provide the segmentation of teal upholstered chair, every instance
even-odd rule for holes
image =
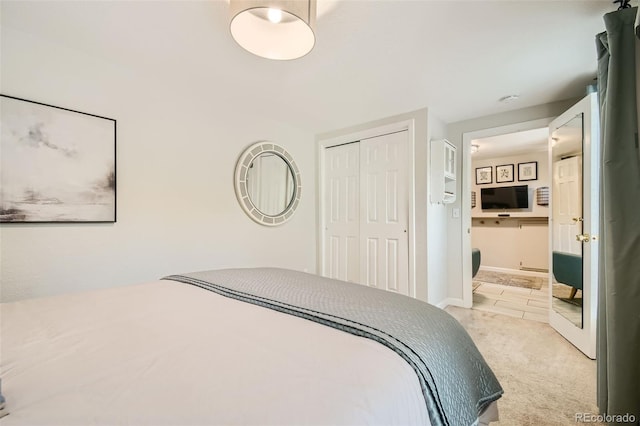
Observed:
[[[473,247],[472,252],[472,277],[475,277],[479,269],[481,261],[481,253],[479,249]]]
[[[577,290],[582,290],[583,286],[583,279],[582,256],[574,254],[552,251],[553,274],[557,282],[573,287],[570,294],[571,299],[575,297]]]

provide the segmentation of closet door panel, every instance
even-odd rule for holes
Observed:
[[[325,252],[323,256],[323,276],[359,283],[361,279],[360,272],[360,196],[359,147],[357,143],[344,145],[328,148],[325,154],[326,163],[324,176],[326,196],[325,210],[323,214],[325,218]]]
[[[362,250],[368,254],[362,258],[362,269],[367,271],[368,278],[365,284],[409,295],[408,276],[408,178],[407,174],[408,164],[408,132],[404,131],[364,140],[360,142],[360,176],[363,183],[361,205],[364,210],[361,212],[360,235],[366,237],[362,242]]]
[[[369,237],[366,240],[366,251],[365,262],[366,278],[364,284],[371,287],[378,287],[379,283],[378,278],[379,268],[379,264],[378,260],[379,258],[378,239]]]
[[[387,239],[386,244],[386,251],[385,255],[386,264],[385,266],[387,274],[386,279],[388,289],[392,291],[400,292],[401,288],[399,280],[399,241],[394,239]]]

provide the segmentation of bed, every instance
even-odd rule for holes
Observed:
[[[174,276],[144,284],[1,304],[1,376],[6,405],[1,426],[22,425],[358,425],[443,425],[486,424],[498,418],[496,402],[503,391],[466,332],[449,314],[428,304],[396,294],[298,272],[269,268],[208,271]]]

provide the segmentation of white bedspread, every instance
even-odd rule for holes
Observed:
[[[254,425],[314,424],[335,425],[376,424],[384,425],[429,424],[425,403],[415,374],[407,363],[396,354],[378,343],[299,318],[223,297],[196,287],[170,281],[159,281],[147,284],[5,304],[1,307],[1,354],[0,373],[9,415],[0,420],[0,425],[196,425],[231,424]]]

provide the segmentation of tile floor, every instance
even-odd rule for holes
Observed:
[[[537,290],[512,286],[507,286],[493,283],[481,282],[479,286],[474,289],[473,294],[473,305],[472,309],[501,314],[523,319],[548,323],[548,317],[549,289],[547,280],[543,280],[542,288]]]

